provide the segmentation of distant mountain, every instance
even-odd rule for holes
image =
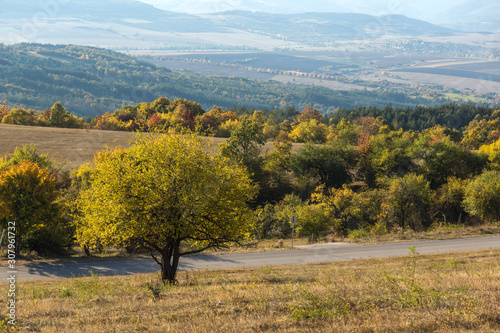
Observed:
[[[443,26],[452,27],[463,31],[482,32],[493,32],[500,33],[500,22],[499,18],[500,14],[500,2],[491,0],[463,0],[461,1],[455,1],[447,7],[435,12],[422,16],[422,18],[433,22],[437,22]]]
[[[386,15],[402,15],[458,30],[467,31],[477,31],[500,32],[500,2],[493,0],[442,0],[437,2],[433,0],[405,1],[370,0],[312,0],[308,1],[298,0],[269,0],[265,1],[255,0],[241,0],[237,1],[217,0],[142,0],[162,9],[193,14],[221,12],[225,11],[240,10],[272,13],[277,14],[292,14],[310,12],[325,12],[358,13],[377,16]]]
[[[59,2],[33,2],[33,0],[3,0],[0,16],[0,42],[11,44],[22,42],[33,42],[59,44],[74,44],[103,47],[122,50],[145,49],[155,50],[188,49],[231,49],[242,50],[281,47],[294,47],[298,44],[287,44],[282,41],[292,41],[300,44],[316,46],[330,45],[337,40],[354,40],[375,38],[387,35],[396,36],[410,36],[444,34],[454,32],[450,29],[441,27],[399,15],[372,16],[364,14],[311,12],[299,14],[271,14],[263,12],[241,11],[230,11],[201,16],[165,11],[148,4],[131,0],[95,0]],[[283,5],[285,1],[271,2],[269,6]]]
[[[220,0],[146,0],[144,2],[152,4],[159,8],[170,11],[183,12],[195,14],[217,13],[226,11],[239,10],[280,14],[300,13],[311,12],[350,12],[351,10],[344,6],[328,0],[304,1],[298,0],[273,0],[269,1],[253,0],[226,1]]]
[[[208,32],[221,31],[211,21],[197,16],[161,10],[151,5],[136,0],[96,0],[74,1],[43,1],[35,2],[31,0],[2,0],[2,7],[0,11],[0,20],[9,20],[14,19],[19,23],[15,26],[21,29],[26,26],[26,21],[42,28],[49,24],[65,19],[80,20],[82,25],[91,26],[91,23],[97,23],[110,22],[141,29],[164,32]]]
[[[442,27],[400,15],[386,15],[378,17],[363,14],[341,13],[316,13],[312,12],[299,14],[272,14],[261,12],[237,11],[230,11],[206,16],[228,27],[236,28],[250,32],[264,34],[308,44],[314,41],[331,42],[339,39],[344,40],[348,39],[355,40],[380,37],[385,35],[412,36],[454,33],[452,29]]]

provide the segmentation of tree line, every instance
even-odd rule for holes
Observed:
[[[335,136],[340,124],[351,124],[348,126],[360,126],[361,119],[374,119],[394,129],[401,129],[405,131],[421,131],[437,126],[442,126],[455,143],[461,141],[463,146],[472,149],[478,149],[481,144],[494,142],[498,135],[498,108],[483,105],[450,103],[433,106],[395,107],[388,105],[381,107],[372,106],[349,109],[340,109],[332,113],[322,113],[311,106],[306,106],[300,111],[293,107],[270,109],[264,108],[260,110],[246,107],[235,107],[224,109],[214,105],[207,113],[200,103],[180,98],[173,100],[161,96],[152,102],[144,102],[133,105],[126,105],[113,111],[92,117],[81,118],[69,112],[60,102],[55,103],[51,108],[43,111],[19,108],[9,109],[5,106],[0,106],[0,123],[33,126],[43,126],[67,128],[85,128],[102,130],[133,131],[147,132],[181,127],[195,131],[200,134],[228,138],[245,118],[251,117],[253,121],[262,125],[262,132],[266,140],[286,137],[293,142],[306,142],[325,143]]]

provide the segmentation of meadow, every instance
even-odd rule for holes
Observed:
[[[18,332],[493,332],[500,331],[500,249],[433,255],[418,255],[418,248],[409,248],[409,255],[405,257],[312,264],[220,270],[181,271],[176,285],[162,285],[157,274],[143,274],[128,276],[74,278],[62,280],[18,281]],[[10,330],[4,321],[0,326],[5,332]],[[5,290],[7,283],[1,283],[0,289]],[[6,296],[3,292],[2,303]]]
[[[70,170],[78,167],[84,163],[92,161],[95,153],[109,147],[111,148],[120,146],[125,148],[129,147],[134,138],[135,133],[127,132],[95,130],[81,129],[71,129],[47,127],[41,127],[0,124],[0,156],[2,157],[11,154],[16,147],[21,147],[24,145],[34,144],[37,148],[38,153],[42,154],[46,154],[65,170]],[[218,145],[226,140],[225,138],[207,138],[211,141],[211,145],[207,148],[212,151],[216,151]],[[268,151],[273,149],[272,142],[267,142],[264,147],[264,151]],[[300,148],[301,144],[294,144],[294,151]]]

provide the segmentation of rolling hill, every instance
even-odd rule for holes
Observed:
[[[214,105],[227,108],[239,105],[254,109],[295,107],[300,109],[307,105],[311,105],[322,111],[334,110],[339,107],[349,108],[359,105],[384,105],[391,101],[394,106],[432,104],[440,101],[431,101],[416,95],[412,96],[398,92],[384,91],[336,91],[322,87],[283,84],[273,81],[258,81],[235,77],[223,77],[215,75],[202,75],[163,68],[114,51],[88,47],[59,45],[20,44],[12,46],[0,46],[0,104],[5,104],[11,107],[23,107],[43,110],[52,106],[54,102],[61,102],[72,112],[81,116],[95,115],[113,111],[125,104],[133,104],[152,101],[162,95],[171,99],[182,98],[197,101],[207,110]]]
[[[432,0],[423,0],[411,2],[407,1],[397,1],[375,0],[368,1],[358,0],[341,0],[331,1],[319,0],[306,2],[298,0],[271,0],[267,1],[251,0],[230,1],[216,0],[206,0],[202,1],[192,0],[143,0],[146,2],[166,10],[196,14],[240,10],[264,12],[276,14],[293,14],[311,12],[356,13],[374,15],[404,15],[411,18],[425,21],[457,30],[469,32],[481,31],[490,32],[500,32],[500,24],[498,17],[500,13],[500,2],[489,0],[445,0],[437,2]]]

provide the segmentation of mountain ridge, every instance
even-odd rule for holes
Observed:
[[[398,15],[373,16],[366,14],[344,13],[325,13],[313,12],[297,14],[278,14],[244,11],[230,11],[201,16],[165,11],[139,1],[121,0],[70,2],[68,4],[45,8],[31,5],[28,0],[5,0],[0,16],[1,30],[0,42],[13,44],[21,42],[33,42],[59,44],[76,44],[111,48],[160,49],[169,49],[198,44],[208,47],[221,44],[243,48],[259,48],[262,43],[269,45],[275,40],[277,47],[289,47],[278,41],[286,40],[310,46],[308,35],[313,36],[315,46],[319,43],[331,43],[338,39],[342,40],[380,37],[386,35],[409,35],[454,33],[450,29]],[[249,40],[258,40],[267,37],[266,41],[249,45],[244,44]]]

